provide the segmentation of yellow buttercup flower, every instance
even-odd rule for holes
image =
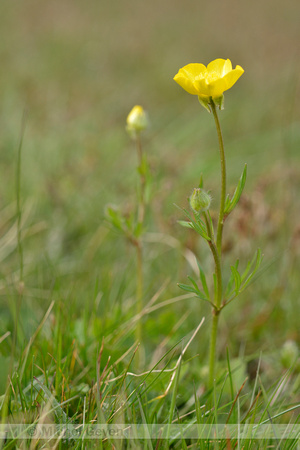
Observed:
[[[178,73],[175,75],[174,80],[184,89],[189,93],[193,95],[197,95],[201,104],[209,110],[209,103],[212,101],[220,107],[223,105],[223,92],[231,88],[244,72],[241,66],[237,65],[233,70],[231,60],[217,59],[209,63],[207,67],[203,64],[195,63],[189,64],[180,69]]]

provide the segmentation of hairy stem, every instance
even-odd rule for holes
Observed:
[[[140,316],[142,311],[143,307],[143,259],[142,246],[140,241],[138,241],[136,247],[137,269],[136,267],[137,272],[136,287],[137,314]],[[142,326],[141,317],[139,317],[138,321],[137,322],[136,334],[136,338],[139,343],[141,343],[142,339]]]
[[[209,362],[209,385],[208,383],[209,388],[213,388],[214,383],[215,379],[215,370],[216,352],[217,334],[218,328],[219,312],[221,311],[215,311],[213,308],[212,312],[213,316],[212,323],[210,341]]]
[[[216,349],[217,343],[218,325],[221,308],[223,291],[222,280],[222,267],[221,263],[222,257],[222,240],[224,220],[224,214],[226,195],[226,164],[224,146],[222,134],[219,120],[214,102],[211,100],[211,108],[214,118],[218,136],[221,167],[221,186],[220,207],[217,228],[217,234],[216,243],[213,239],[209,243],[215,264],[216,282],[215,307],[212,312],[213,313],[210,341],[209,366],[209,387],[212,388],[214,384],[215,378]]]
[[[217,310],[220,309],[222,300],[222,293],[223,289],[222,284],[222,270],[220,256],[217,250],[217,248],[215,242],[213,238],[213,233],[206,212],[203,212],[204,216],[208,234],[211,240],[208,243],[214,259],[217,284],[216,289],[216,295],[214,301]]]
[[[220,206],[218,222],[217,229],[217,248],[221,258],[222,246],[222,237],[224,221],[224,214],[226,195],[226,164],[224,146],[222,134],[219,119],[217,114],[216,107],[213,101],[211,101],[211,109],[213,113],[214,118],[218,136],[220,154],[221,170],[221,191]]]
[[[140,345],[140,350],[136,355],[136,362],[138,369],[141,364],[141,359],[138,355],[143,351],[142,344],[143,339],[142,326],[142,321],[141,314],[143,307],[143,292],[144,288],[143,269],[143,248],[141,240],[139,236],[136,240],[136,291],[137,313],[139,317],[137,322],[136,333],[136,339]],[[138,214],[137,219],[138,225],[141,229],[143,227],[145,214],[145,186],[146,182],[143,164],[143,155],[141,142],[139,134],[136,138],[136,144],[138,160],[138,168],[140,177],[139,184],[138,207]]]
[[[144,221],[145,209],[145,186],[146,182],[145,177],[143,163],[143,154],[140,136],[138,135],[136,139],[137,152],[138,158],[138,166],[140,177],[139,195],[138,214],[138,222],[141,226],[142,225]]]

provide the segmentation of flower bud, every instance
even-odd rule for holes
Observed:
[[[194,188],[193,192],[189,200],[190,201],[190,205],[193,210],[200,213],[208,210],[210,206],[211,202],[211,197],[206,191],[201,188]]]
[[[129,134],[134,137],[139,133],[148,127],[148,118],[147,114],[141,106],[137,105],[132,108],[127,118],[127,126],[126,128]]]

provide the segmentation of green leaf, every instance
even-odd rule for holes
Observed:
[[[209,211],[207,211],[207,214],[210,228],[212,235],[213,239],[214,237],[214,227],[212,219]]]
[[[240,198],[244,188],[246,180],[247,172],[247,166],[246,163],[244,169],[234,193],[232,198],[228,204],[227,199],[225,205],[224,214],[227,215],[234,209],[238,202]]]
[[[135,226],[133,233],[134,237],[139,238],[143,232],[143,224],[139,223],[138,222]]]
[[[133,232],[135,226],[134,222],[134,218],[132,214],[131,215],[125,218],[125,223],[127,230]]]
[[[226,212],[230,205],[230,201],[231,202],[229,194],[227,194],[225,202],[225,207],[224,211]]]
[[[182,210],[185,214],[190,220],[190,221],[194,222],[194,221],[190,213],[184,208]]]
[[[197,259],[197,263],[199,270],[200,278],[203,289],[208,299],[210,298],[210,296],[207,284],[205,275],[203,270],[200,265],[199,261]]]
[[[202,189],[203,187],[203,176],[201,172],[200,177],[200,178],[198,187]]]
[[[181,283],[178,283],[178,286],[182,289],[188,292],[195,293],[197,294],[197,292],[192,286]]]
[[[256,253],[253,259],[250,264],[250,268],[248,269],[248,273],[252,265],[255,264],[254,267],[253,271],[251,272],[245,280],[241,291],[245,289],[245,288],[250,282],[256,273],[259,268],[263,258],[263,255],[260,248],[258,248]]]
[[[200,218],[199,215],[195,215],[195,220],[193,219],[191,215],[186,209],[182,208],[181,208],[175,204],[176,207],[182,211],[183,211],[189,220],[189,222],[183,221],[178,221],[181,225],[185,227],[189,227],[193,229],[206,240],[209,241],[211,240],[206,231],[206,227],[204,223]],[[187,223],[191,223],[188,226]]]
[[[256,252],[252,260],[248,262],[246,268],[241,277],[242,279],[243,282],[247,277],[250,271],[252,266],[254,266],[257,259],[257,252]]]
[[[233,293],[232,288],[234,282],[235,284],[234,295],[226,302],[228,303],[238,296],[248,285],[258,270],[262,261],[263,257],[261,250],[262,249],[258,249],[253,259],[248,263],[246,268],[242,275],[238,272],[238,259],[235,266],[231,266],[231,276],[228,282],[226,289],[225,297],[229,296]],[[250,272],[252,267],[254,269]]]
[[[197,291],[199,290],[198,286],[194,279],[190,276],[187,276],[187,277],[191,282]]]
[[[197,286],[196,284],[196,288],[192,287],[192,286],[181,283],[178,283],[179,288],[183,289],[185,291],[193,293],[200,299],[203,300],[208,301],[208,300],[203,292],[201,292]]]
[[[205,224],[201,219],[199,214],[195,212],[195,221],[193,221],[195,231],[202,236],[205,240],[209,241],[211,240],[207,233],[206,225]]]
[[[235,266],[231,266],[231,271],[233,275],[235,283],[235,290],[236,296],[239,292],[239,291],[241,284],[241,278],[240,274]]]
[[[225,293],[225,297],[227,297],[232,293],[232,289],[235,282],[235,272],[231,270],[231,275],[227,284]],[[233,267],[237,270],[238,270],[239,262],[239,260],[237,260],[234,265]]]
[[[231,296],[229,295],[232,293],[232,289],[234,284],[234,280],[235,280],[233,272],[231,270],[231,275],[228,281],[225,292],[225,297]]]
[[[106,220],[117,229],[121,231],[124,231],[124,219],[121,214],[119,210],[115,207],[110,205],[108,205],[105,210],[105,212]]]
[[[190,222],[182,220],[178,220],[177,222],[182,226],[188,228],[194,229],[192,222]]]
[[[208,298],[202,291],[201,292],[197,284],[194,279],[190,276],[188,276],[188,278],[191,282],[195,288],[195,289],[197,292],[197,296],[202,299],[205,300],[209,300],[209,296]]]

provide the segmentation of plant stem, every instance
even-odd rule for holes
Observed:
[[[215,379],[215,371],[216,351],[216,347],[217,335],[218,325],[219,315],[220,311],[216,311],[214,308],[212,311],[213,316],[212,323],[210,340],[210,344],[209,365],[209,385],[208,383],[209,388],[213,388]]]
[[[213,238],[213,233],[206,212],[203,212],[208,233],[208,234],[211,240],[208,243],[210,247],[214,260],[215,266],[216,280],[217,278],[216,295],[214,301],[217,310],[220,309],[222,300],[222,293],[223,289],[222,284],[222,272],[220,256],[217,250],[215,242]]]
[[[141,142],[140,137],[141,136],[137,135],[136,140],[138,159],[138,166],[140,177],[140,190],[139,195],[138,216],[138,222],[141,226],[142,225],[144,221],[145,209],[145,177],[143,163],[143,154]]]
[[[142,311],[143,307],[143,259],[142,246],[140,241],[137,241],[136,248],[137,266],[136,271],[137,269],[136,288],[137,313],[139,315],[140,315]],[[137,322],[136,335],[136,339],[140,344],[142,341],[142,323],[141,318],[140,316]]]
[[[209,243],[214,259],[217,284],[216,288],[215,303],[215,307],[212,311],[213,316],[210,340],[209,373],[209,388],[213,388],[215,377],[216,347],[217,341],[218,325],[221,308],[223,290],[222,283],[222,268],[221,264],[222,256],[222,239],[224,219],[224,214],[226,195],[226,164],[224,146],[222,134],[219,120],[214,102],[211,100],[211,108],[214,118],[218,136],[220,154],[221,170],[221,188],[220,207],[217,228],[217,236],[216,243],[212,239]]]
[[[17,209],[16,213],[17,217],[17,247],[19,255],[20,273],[19,279],[19,283],[23,283],[23,266],[24,268],[23,253],[22,241],[21,230],[22,214],[21,205],[21,159],[23,140],[25,131],[26,121],[26,111],[24,111],[22,121],[21,131],[20,138],[17,155],[16,181],[16,199]]]
[[[143,164],[143,155],[141,142],[139,133],[136,138],[136,142],[138,161],[138,168],[140,176],[140,180],[138,200],[138,213],[137,222],[139,229],[140,227],[139,234],[143,226],[145,213],[145,176]],[[143,285],[144,287],[143,278],[143,248],[141,240],[139,236],[136,240],[136,259],[137,257],[136,266],[137,264],[136,271],[137,269],[136,278],[136,292],[137,312],[138,316],[140,316],[143,308]],[[137,322],[136,333],[136,340],[141,344],[143,340],[142,329],[142,322],[141,317],[139,317]],[[136,359],[138,368],[141,362],[139,355],[143,350],[141,345],[139,352],[136,353]]]
[[[212,110],[215,121],[218,136],[219,144],[220,155],[221,169],[221,191],[220,206],[218,223],[217,230],[217,248],[221,258],[222,246],[222,236],[224,220],[224,214],[226,195],[226,164],[224,146],[222,134],[219,119],[217,114],[216,107],[212,100],[210,104]]]
[[[204,216],[208,234],[212,241],[209,241],[209,245],[214,259],[217,284],[216,287],[216,293],[214,301],[215,308],[212,309],[213,318],[212,323],[210,342],[209,369],[209,387],[212,388],[214,383],[215,373],[216,348],[217,334],[219,315],[221,310],[222,294],[223,289],[222,284],[222,271],[220,257],[218,250],[217,250],[209,220],[205,211]]]

